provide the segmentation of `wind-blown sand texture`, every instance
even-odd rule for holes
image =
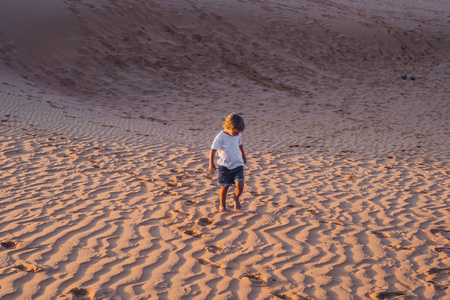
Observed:
[[[25,1],[1,0],[0,11],[0,299],[450,299],[450,225],[449,208],[450,186],[450,73],[450,3],[445,0],[417,1],[234,0],[146,1],[68,0]],[[242,198],[243,211],[217,214],[217,175],[207,174],[209,148],[226,115],[234,111],[243,115],[247,125],[242,137],[247,153],[246,188]]]

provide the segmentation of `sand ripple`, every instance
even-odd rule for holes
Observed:
[[[0,5],[0,299],[444,299],[450,297],[449,140],[448,39],[446,1],[413,3],[398,1],[389,5],[354,1],[146,1],[42,1],[27,5],[5,0]],[[232,111],[241,112],[248,125],[243,137],[247,152],[246,188],[242,196],[242,210],[217,215],[217,174],[211,176],[207,171],[209,145],[220,127],[223,116]]]

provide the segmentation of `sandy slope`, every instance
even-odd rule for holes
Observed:
[[[443,299],[450,296],[449,139],[449,5],[444,1],[246,1],[101,1],[43,1],[28,3],[6,0],[0,3],[0,278],[0,299],[173,299],[197,297],[201,299]],[[215,215],[217,200],[216,176],[207,175],[207,151],[225,116],[233,111],[241,113],[248,124],[243,137],[248,157],[243,211]]]

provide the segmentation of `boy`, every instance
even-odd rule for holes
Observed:
[[[209,163],[209,173],[213,175],[216,168],[214,160],[217,151],[219,155],[218,163],[219,167],[218,173],[219,183],[221,187],[219,193],[220,206],[219,211],[222,212],[227,212],[226,203],[226,196],[230,186],[236,183],[234,201],[235,210],[240,210],[241,208],[239,198],[243,191],[244,187],[244,178],[243,167],[246,162],[246,158],[241,139],[241,133],[245,128],[245,124],[242,117],[238,114],[232,113],[227,116],[223,124],[223,130],[215,138],[211,147]]]

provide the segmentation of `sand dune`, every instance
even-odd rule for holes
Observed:
[[[450,298],[449,137],[449,3],[439,0],[425,2],[405,1],[359,2],[343,0],[329,1],[237,1],[117,1],[95,0],[42,1],[26,3],[4,0],[0,5],[0,299],[442,299]],[[247,124],[243,137],[248,159],[242,212],[217,213],[217,178],[207,173],[209,147],[224,118],[232,110],[241,113]]]

